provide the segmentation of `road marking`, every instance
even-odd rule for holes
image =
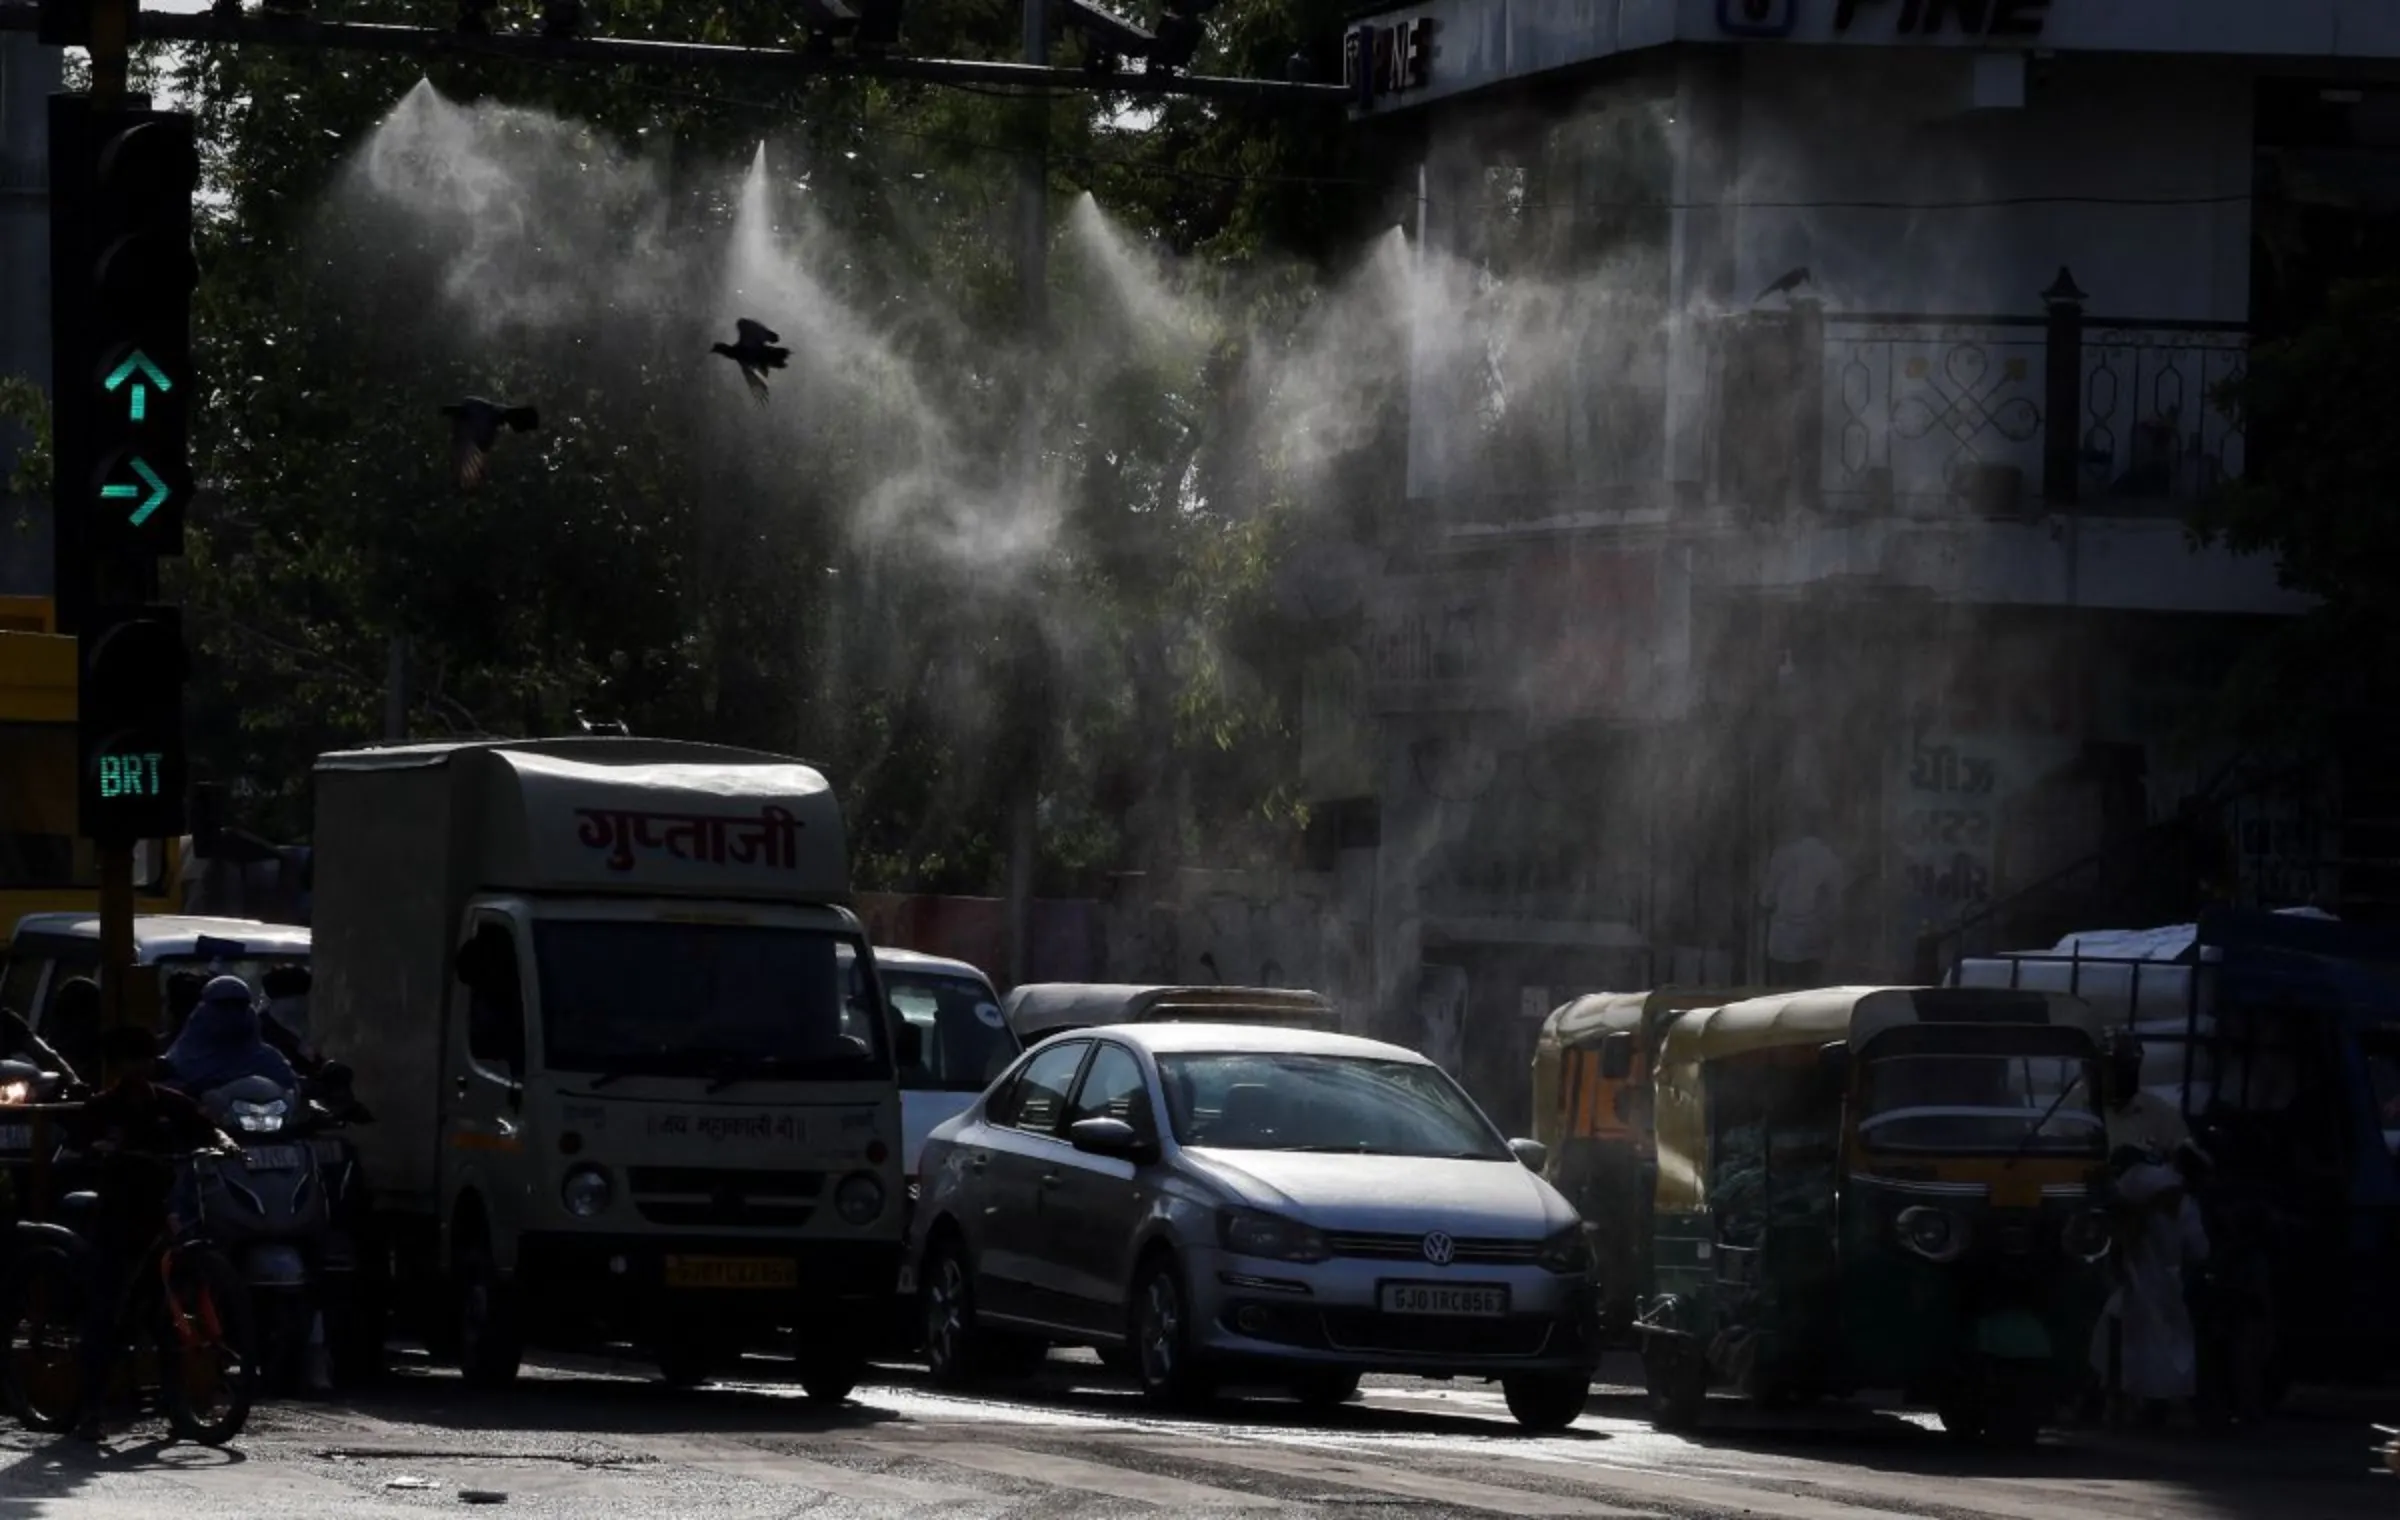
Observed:
[[[847,1500],[918,1507],[988,1501],[992,1496],[982,1490],[847,1468],[732,1440],[698,1438],[674,1438],[644,1442],[642,1450],[663,1463],[696,1468],[753,1481],[801,1486]]]
[[[1491,1484],[1400,1470],[1390,1465],[1372,1467],[1336,1458],[1327,1453],[1264,1449],[1262,1445],[1245,1445],[1236,1453],[1215,1454],[1206,1448],[1154,1446],[1145,1448],[1158,1454],[1264,1470],[1288,1477],[1513,1516],[1627,1517],[1654,1515],[1655,1511],[1628,1509],[1578,1497],[1507,1488]]]
[[[933,1446],[869,1443],[874,1449],[923,1461],[943,1463],[999,1476],[1085,1491],[1168,1508],[1243,1509],[1282,1509],[1283,1502],[1274,1498],[1076,1458],[981,1443],[944,1442]],[[1169,1455],[1190,1456],[1189,1450],[1168,1450]]]

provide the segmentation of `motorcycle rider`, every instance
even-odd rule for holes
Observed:
[[[86,1397],[77,1437],[95,1442],[105,1434],[103,1406],[117,1350],[117,1321],[133,1272],[166,1227],[173,1174],[163,1158],[205,1150],[234,1151],[236,1143],[209,1120],[190,1097],[154,1082],[157,1038],[146,1028],[129,1025],[110,1029],[100,1042],[109,1084],[66,1121],[68,1145],[96,1163],[98,1206],[89,1228],[87,1312],[79,1349]]]
[[[249,986],[237,976],[223,975],[210,979],[178,1038],[165,1056],[166,1079],[188,1094],[202,1094],[247,1077],[264,1077],[287,1089],[298,1086],[290,1061],[263,1038],[259,1011]]]

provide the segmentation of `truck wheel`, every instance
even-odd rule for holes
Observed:
[[[513,1290],[498,1272],[487,1246],[479,1238],[460,1247],[453,1266],[458,1363],[465,1383],[475,1388],[502,1388],[515,1381],[523,1354],[521,1328]]]
[[[1529,1432],[1547,1434],[1568,1429],[1585,1411],[1590,1390],[1589,1374],[1527,1374],[1503,1379],[1503,1391],[1508,1409],[1517,1422]]]
[[[837,1406],[846,1401],[863,1377],[867,1366],[866,1356],[855,1352],[816,1352],[802,1357],[798,1366],[799,1380],[810,1402],[820,1406]]]

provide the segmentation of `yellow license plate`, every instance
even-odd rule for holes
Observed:
[[[761,1289],[797,1287],[797,1264],[789,1259],[769,1259],[669,1256],[665,1262],[665,1280],[667,1287],[699,1289]]]

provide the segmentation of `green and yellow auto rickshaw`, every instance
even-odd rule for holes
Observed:
[[[1554,1009],[1540,1032],[1532,1067],[1535,1134],[1547,1150],[1543,1176],[1574,1205],[1585,1222],[1599,1269],[1603,1333],[1616,1344],[1629,1335],[1638,1298],[1648,1278],[1655,1167],[1650,1074],[1664,1029],[1684,1012],[1759,995],[1768,989],[1681,989],[1628,993],[1595,993]]]
[[[1848,987],[1779,994],[1688,1013],[1666,1027],[1654,1079],[1657,1149],[1652,1278],[1637,1320],[1654,1416],[1663,1425],[1692,1423],[1711,1383],[1772,1403],[1885,1388],[1936,1406],[1946,1427],[1964,1437],[2029,1442],[2080,1380],[2107,1285],[2106,1132],[2099,1092],[2100,1030],[2090,1007],[2065,995],[2000,990]]]

